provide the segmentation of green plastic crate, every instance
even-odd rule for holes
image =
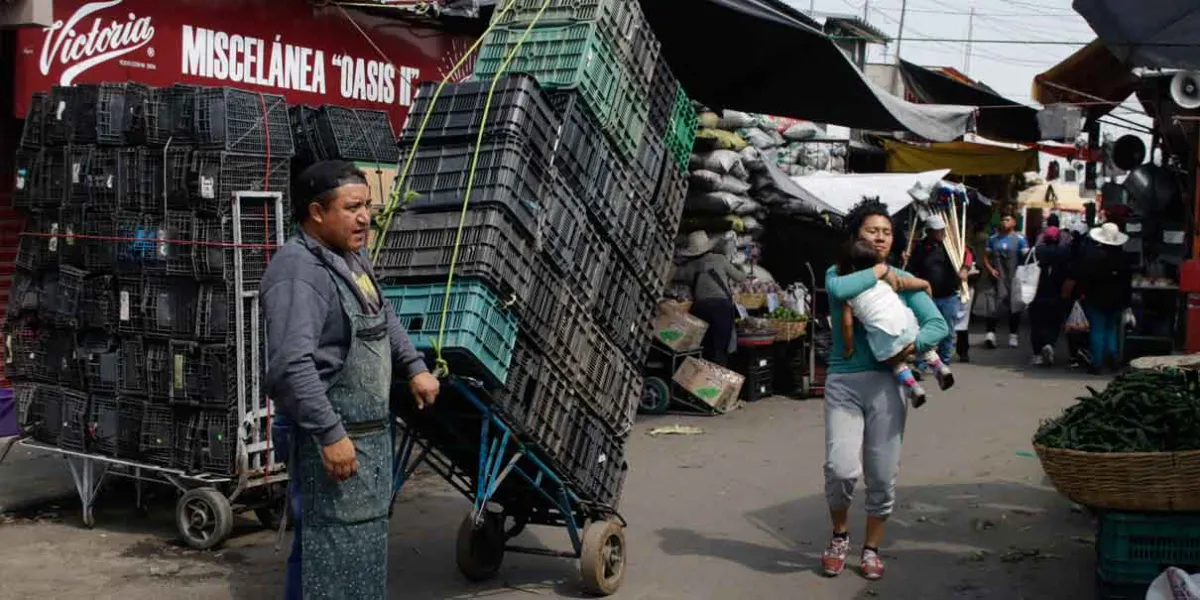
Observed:
[[[666,143],[668,151],[674,158],[680,169],[686,171],[695,140],[698,126],[698,117],[684,89],[680,86],[671,115],[671,122],[666,133]]]
[[[617,55],[593,22],[561,27],[536,28],[532,30],[507,68],[506,73],[524,72],[533,75],[542,87],[548,89],[579,89],[584,100],[601,126],[610,126],[616,115],[616,106],[624,86],[625,72]],[[489,80],[496,75],[508,54],[515,48],[523,33],[523,29],[497,29],[489,33],[480,49],[474,72],[475,79]]]
[[[452,372],[478,378],[493,386],[501,386],[506,382],[511,359],[518,332],[518,321],[510,311],[506,310],[488,286],[481,282],[468,280],[454,283],[451,290],[442,354],[450,364]],[[416,348],[430,354],[437,339],[445,293],[445,284],[385,287],[382,295],[392,307]]]
[[[1097,539],[1097,575],[1102,582],[1116,584],[1149,584],[1168,567],[1175,566],[1191,573],[1200,572],[1200,514],[1108,512],[1101,517]]]

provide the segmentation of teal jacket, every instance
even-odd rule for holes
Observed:
[[[842,338],[841,321],[843,302],[853,298],[871,288],[878,280],[873,271],[869,269],[842,276],[837,275],[836,267],[831,267],[826,274],[825,284],[830,300],[830,310],[832,322],[832,345],[829,360],[828,373],[855,373],[873,370],[886,371],[890,370],[887,365],[876,361],[870,351],[866,333],[861,324],[856,321],[854,328],[854,344],[856,351],[850,359],[844,357],[845,342]],[[918,355],[933,349],[950,333],[948,325],[930,296],[923,292],[901,292],[900,297],[913,312],[919,322],[920,330],[915,343]],[[907,277],[912,275],[898,269],[893,269],[897,275]]]

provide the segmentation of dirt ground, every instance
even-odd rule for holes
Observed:
[[[1054,415],[1099,379],[1072,372],[1029,368],[1024,353],[976,351],[977,364],[957,366],[959,386],[911,414],[905,444],[898,505],[882,550],[889,570],[882,581],[870,584],[850,570],[833,580],[816,573],[819,554],[830,532],[822,492],[822,402],[773,398],[723,417],[669,416],[640,420],[630,442],[630,470],[621,509],[628,522],[629,569],[619,599],[892,599],[1065,600],[1093,598],[1094,549],[1091,519],[1049,488],[1028,441],[1040,420]],[[262,531],[249,516],[240,521],[233,538],[220,552],[198,552],[182,548],[174,540],[171,510],[174,497],[164,489],[147,514],[135,513],[127,493],[116,487],[100,499],[95,530],[82,529],[76,503],[68,500],[0,518],[0,598],[253,599],[280,597],[286,552],[274,552],[275,534]],[[402,494],[393,520],[390,552],[392,597],[410,599],[461,598],[581,598],[575,561],[509,554],[496,581],[478,585],[465,583],[454,567],[454,533],[469,504],[435,478],[415,481]],[[565,532],[545,529],[526,533],[519,543],[567,549]],[[701,427],[701,435],[651,437],[649,429],[677,423]],[[861,541],[861,508],[856,508],[852,540]],[[0,467],[0,487],[5,486],[5,467]]]

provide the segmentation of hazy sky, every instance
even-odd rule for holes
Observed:
[[[951,66],[988,85],[1010,99],[1021,103],[1031,103],[1031,84],[1034,76],[1050,68],[1095,38],[1086,21],[1071,9],[1071,0],[908,0],[901,51],[901,58],[925,66]],[[901,0],[867,0],[870,23],[895,38],[899,31]],[[804,12],[814,9],[819,14],[851,14],[863,17],[865,0],[783,0]],[[921,38],[968,40],[972,21],[969,13],[973,7],[976,13],[973,23],[973,39],[983,41],[1007,40],[1013,43],[974,43],[967,65],[967,44],[963,42],[923,42]],[[896,44],[894,40],[887,48],[887,57],[877,48],[870,57],[869,62],[895,61]],[[1149,122],[1145,117],[1131,115],[1119,108],[1115,113],[1139,122]],[[1110,130],[1119,135],[1127,132]]]

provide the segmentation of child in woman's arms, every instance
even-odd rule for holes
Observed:
[[[910,277],[888,277],[893,284],[880,280],[871,288],[846,302],[842,311],[843,338],[846,342],[845,355],[848,359],[854,352],[853,324],[856,318],[863,324],[871,351],[876,359],[889,365],[898,379],[906,387],[912,407],[918,408],[925,403],[926,393],[914,376],[910,362],[915,352],[915,341],[920,328],[917,318],[898,295],[899,291],[921,291],[931,293],[931,286],[926,280]],[[871,242],[860,240],[847,248],[838,264],[838,275],[845,275],[874,267],[881,262]],[[949,367],[942,362],[934,348],[920,357],[933,368],[941,389],[949,389],[954,383],[954,377]]]

